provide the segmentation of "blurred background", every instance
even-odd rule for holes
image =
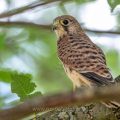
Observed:
[[[75,17],[80,23],[83,28],[87,34],[92,40],[95,43],[102,48],[106,56],[108,66],[114,78],[120,74],[120,17],[119,13],[120,11],[119,6],[119,2],[116,0],[55,0],[0,0],[0,108],[6,108],[20,102],[17,94],[13,93],[11,89],[11,79],[10,74],[15,71],[24,73],[28,73],[32,75],[32,80],[36,85],[35,91],[39,91],[43,94],[50,94],[55,93],[72,90],[72,84],[65,74],[61,64],[57,56],[56,43],[57,39],[53,31],[51,25],[55,17],[65,14],[69,14]]]

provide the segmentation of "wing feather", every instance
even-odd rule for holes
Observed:
[[[84,73],[79,73],[81,74],[88,79],[93,83],[94,83],[99,86],[104,85],[110,85],[115,83],[115,82],[112,77],[112,75],[110,78],[106,78],[99,75],[95,73],[91,72],[88,72]]]
[[[106,63],[105,56],[103,52],[100,48],[90,41],[88,37],[86,36],[85,35],[83,39],[81,36],[70,36],[70,38],[68,38],[68,36],[63,38],[58,41],[58,55],[61,61],[71,69],[72,69],[81,74],[87,78],[94,83],[96,83],[98,85],[107,85],[113,83],[114,83],[114,81],[111,74],[108,69]]]

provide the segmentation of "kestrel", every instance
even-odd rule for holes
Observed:
[[[93,43],[90,39],[85,33],[82,29],[78,21],[73,17],[69,15],[64,15],[56,18],[55,19],[53,23],[53,29],[57,35],[58,39],[57,43],[58,51],[58,56],[62,63],[64,67],[66,73],[71,80],[72,80],[74,88],[78,88],[83,86],[87,87],[102,86],[108,85],[115,84],[115,82],[107,66],[105,56],[103,52],[97,45]],[[115,103],[117,102],[112,102],[110,103],[113,107],[119,105]]]

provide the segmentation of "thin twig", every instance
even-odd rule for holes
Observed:
[[[48,29],[48,30],[52,27],[49,25],[45,25],[39,24],[28,22],[15,21],[13,22],[7,21],[9,22],[4,22],[0,21],[0,26],[3,27],[17,27],[15,26],[20,27],[33,27],[41,29]]]
[[[120,35],[120,31],[113,31],[107,30],[109,31],[101,30],[96,30],[87,28],[83,28],[85,31],[90,32],[101,34],[113,34]]]
[[[94,90],[90,89],[85,90],[81,92],[82,91],[77,91],[73,93],[74,92],[64,93],[48,96],[44,96],[36,98],[26,101],[23,103],[19,105],[9,109],[5,110],[1,110],[0,113],[0,120],[13,120],[20,119],[24,117],[32,114],[36,112],[45,111],[50,109],[51,108],[56,108],[69,106],[77,104],[82,105],[84,105],[88,103],[102,101],[107,100],[120,99],[120,86],[114,86],[116,87],[108,88],[98,88]]]
[[[39,1],[40,2],[36,1],[38,2],[34,2],[30,4],[19,8],[13,9],[9,11],[7,11],[3,13],[0,14],[0,18],[2,18],[9,17],[14,15],[19,14],[28,10],[35,8],[39,6],[43,6],[46,5],[57,2],[60,2],[62,0],[49,0],[45,1],[41,1],[43,2]]]

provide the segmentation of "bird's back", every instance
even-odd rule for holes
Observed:
[[[87,78],[91,81],[97,84],[97,85],[110,84],[114,82],[112,76],[107,67],[105,58],[104,54],[101,49],[92,42],[84,32],[80,32],[82,33],[74,34],[69,34],[65,35],[61,38],[58,41],[58,55],[63,64],[68,67],[72,70],[74,70],[80,74]]]

